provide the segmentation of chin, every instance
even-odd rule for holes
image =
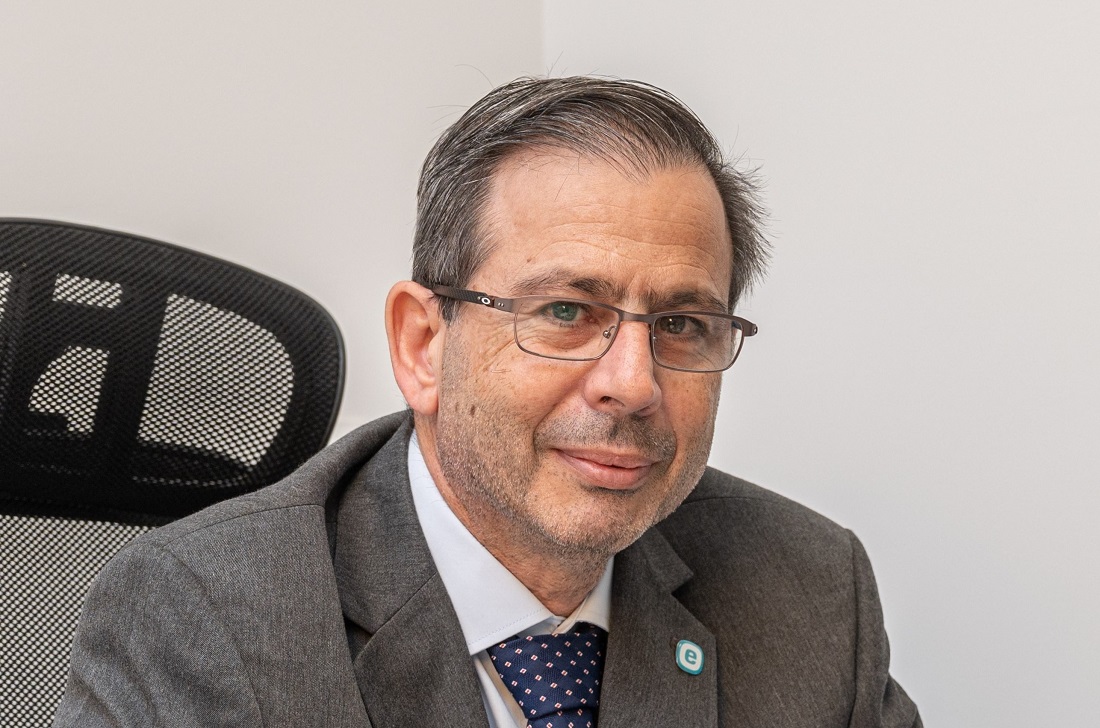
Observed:
[[[564,550],[585,552],[607,558],[625,548],[635,541],[657,520],[653,515],[616,512],[615,503],[589,503],[577,505],[572,509],[559,509],[556,513],[557,517],[549,521],[542,520],[538,525],[538,529],[546,539]],[[611,492],[613,500],[622,500],[627,494],[620,492]]]

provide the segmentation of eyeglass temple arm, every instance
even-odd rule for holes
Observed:
[[[446,298],[483,305],[488,307],[506,311],[512,311],[512,300],[493,296],[477,291],[453,288],[448,286],[438,285],[431,287],[431,291]]]

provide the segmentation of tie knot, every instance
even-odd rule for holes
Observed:
[[[489,648],[488,653],[498,674],[521,708],[530,725],[537,728],[589,728],[595,726],[599,700],[607,633],[597,626],[582,622],[576,624],[573,630],[555,635],[539,635],[516,638]]]

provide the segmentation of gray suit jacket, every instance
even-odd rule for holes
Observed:
[[[411,418],[402,413],[368,424],[327,449],[283,482],[147,533],[122,551],[98,577],[88,597],[76,637],[66,694],[54,726],[371,726],[378,728],[440,725],[484,728],[487,724],[479,689],[455,613],[428,551],[412,502],[405,461]],[[600,711],[600,728],[641,726],[920,727],[916,707],[888,674],[888,647],[872,571],[863,549],[851,533],[792,501],[711,469],[677,511],[615,558],[612,618]],[[704,649],[705,669],[696,677],[677,668],[673,648],[683,638]]]

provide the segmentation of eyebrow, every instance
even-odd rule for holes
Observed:
[[[690,308],[713,312],[728,313],[728,302],[706,292],[690,289],[684,289],[661,295],[653,294],[652,298],[647,294],[646,300],[654,303],[653,308],[659,308],[665,310],[685,310]]]
[[[567,270],[556,269],[522,278],[512,286],[511,296],[542,295],[557,291],[570,291],[604,302],[621,302],[627,298],[627,291],[623,286],[599,277],[577,275]],[[661,292],[648,287],[641,296],[647,311],[672,311],[696,308],[701,310],[725,313],[728,309],[727,302],[707,292],[696,289],[686,288],[668,292]]]

